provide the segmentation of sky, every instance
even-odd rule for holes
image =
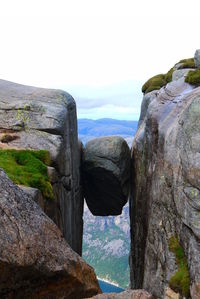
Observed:
[[[138,120],[142,98],[141,87],[148,78],[159,73],[165,73],[180,59],[192,57],[196,49],[200,48],[199,29],[199,13],[200,5],[199,0],[182,1],[176,0],[170,1],[148,0],[31,0],[0,0],[0,78],[18,83],[42,87],[63,89],[70,93],[76,100],[79,118],[99,118],[108,117],[123,119]]]

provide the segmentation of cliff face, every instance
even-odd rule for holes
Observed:
[[[65,92],[58,90],[52,90],[25,86],[2,80],[0,80],[0,148],[14,148],[45,149],[50,152],[53,168],[49,168],[50,175],[54,193],[54,200],[47,200],[43,198],[39,200],[41,206],[49,217],[56,223],[63,233],[65,238],[74,250],[80,254],[82,249],[82,234],[83,224],[82,220],[83,208],[83,204],[82,189],[80,183],[80,146],[78,145],[77,130],[76,105],[72,97]]]
[[[158,90],[145,94],[143,99],[140,124],[133,143],[132,152],[132,197],[130,203],[131,231],[131,252],[130,256],[131,266],[131,284],[133,288],[143,288],[150,291],[158,298],[164,298],[170,287],[184,296],[189,297],[187,287],[189,282],[192,298],[200,298],[200,179],[200,88],[194,88],[185,82],[183,77]],[[186,279],[182,279],[183,274]]]
[[[1,213],[0,222],[0,298],[4,299],[19,299],[24,298],[35,299],[33,298],[76,299],[92,296],[101,292],[93,269],[83,261],[79,255],[74,252],[66,242],[57,226],[53,222],[27,194],[9,180],[6,174],[0,168],[0,209]]]

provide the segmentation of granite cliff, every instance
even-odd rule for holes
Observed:
[[[131,251],[130,255],[131,275],[131,288],[143,288],[151,292],[157,298],[190,298],[195,299],[200,298],[200,209],[199,205],[200,199],[200,133],[200,88],[198,83],[190,85],[186,82],[199,71],[193,60],[179,62],[171,72],[171,82],[166,83],[159,87],[155,81],[158,77],[148,81],[143,90],[145,94],[143,100],[139,126],[133,142],[132,151],[132,188],[130,204],[131,228]],[[188,69],[188,65],[193,67],[192,71]]]
[[[52,90],[26,86],[2,80],[0,80],[0,148],[32,149],[37,150],[49,150],[51,159],[51,166],[48,171],[53,189],[54,196],[54,200],[49,200],[41,196],[37,189],[23,187],[26,192],[30,193],[41,206],[47,215],[56,223],[63,233],[65,238],[68,243],[75,251],[81,255],[82,249],[82,237],[83,223],[82,219],[83,209],[83,203],[82,188],[80,182],[80,147],[78,143],[77,130],[76,105],[72,97],[66,92],[59,90]]]

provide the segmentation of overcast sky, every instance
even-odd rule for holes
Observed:
[[[199,27],[199,15],[200,7],[199,0],[182,1],[172,0],[165,1],[157,0],[76,0],[12,0],[0,0],[0,78],[20,83],[51,88],[61,88],[71,93],[77,103],[79,117],[97,118],[108,117],[123,119],[138,119],[142,95],[140,91],[142,84],[150,77],[159,73],[166,72],[178,61],[183,58],[192,57],[196,49],[200,48]]]

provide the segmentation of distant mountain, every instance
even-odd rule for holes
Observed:
[[[87,119],[78,119],[78,130],[79,138],[83,143],[84,144],[88,141],[94,138],[104,136],[118,135],[124,137],[130,146],[137,129],[137,121],[115,120],[116,119],[104,118],[102,119],[95,120]]]

